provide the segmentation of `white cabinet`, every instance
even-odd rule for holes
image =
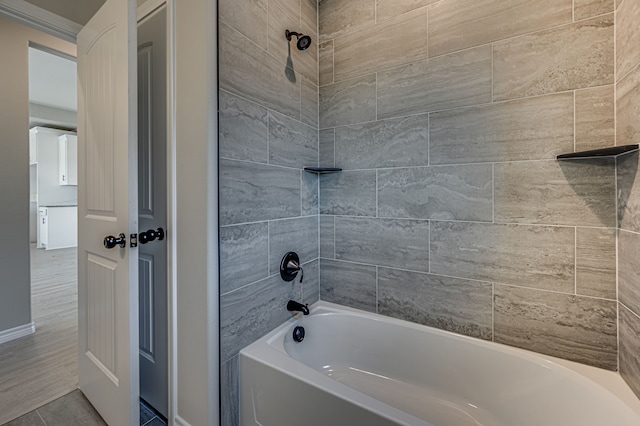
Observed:
[[[37,248],[51,249],[72,247],[77,246],[77,206],[50,206],[48,207],[41,207],[38,212],[38,235]]]
[[[59,144],[59,185],[77,185],[77,135],[64,134],[58,138]]]

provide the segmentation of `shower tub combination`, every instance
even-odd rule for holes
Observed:
[[[579,364],[403,321],[319,301],[312,307],[310,315],[292,319],[240,352],[240,418],[242,426],[257,425],[265,426],[412,425],[461,426],[467,425],[518,426],[534,425],[563,426],[640,425],[640,403],[618,374]],[[294,341],[293,331],[296,326],[304,327],[305,337],[301,342]]]

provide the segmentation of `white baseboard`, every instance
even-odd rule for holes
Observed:
[[[32,321],[31,323],[9,329],[8,330],[0,331],[0,344],[26,336],[35,333],[35,325]]]

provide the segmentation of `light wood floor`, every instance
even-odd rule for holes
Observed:
[[[0,425],[12,420],[76,389],[78,384],[77,345],[78,332],[77,325],[77,248],[46,251],[32,247],[32,313],[36,328],[35,334],[0,345]]]

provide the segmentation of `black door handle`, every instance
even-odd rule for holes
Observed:
[[[138,239],[141,244],[145,244],[149,242],[157,240],[160,241],[164,240],[165,236],[164,228],[160,227],[156,230],[152,229],[142,232],[138,235]]]
[[[121,233],[120,232],[119,237],[115,237],[110,235],[104,238],[104,247],[108,249],[111,249],[118,245],[122,248],[124,248],[126,244],[126,238],[125,234]]]

